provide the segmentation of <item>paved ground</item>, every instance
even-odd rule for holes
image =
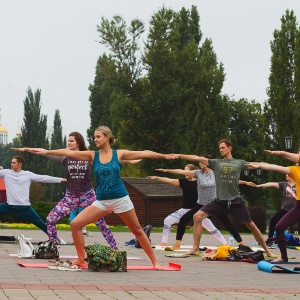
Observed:
[[[266,273],[258,270],[256,264],[233,262],[221,262],[203,261],[198,257],[179,258],[171,259],[165,256],[163,251],[155,250],[162,265],[167,265],[171,261],[182,265],[182,271],[133,271],[112,273],[87,271],[71,272],[43,269],[23,268],[17,265],[18,258],[9,256],[12,253],[17,253],[17,248],[14,244],[0,243],[0,299],[21,300],[36,299],[70,299],[74,300],[81,299],[170,299],[174,300],[181,299],[254,299],[293,299],[300,295],[299,280],[300,276],[296,274],[276,274]],[[128,256],[142,258],[142,260],[129,260],[128,265],[151,265],[143,250],[133,247],[125,246],[123,242],[132,239],[131,233],[115,233],[120,250],[127,250]],[[33,238],[34,243],[48,239],[42,231],[36,230],[22,230],[0,229],[0,235],[14,235],[23,234],[27,237]],[[94,232],[92,237],[86,237],[86,244],[99,243],[106,244],[100,233]],[[75,255],[76,253],[73,245],[63,245],[59,250],[61,255]],[[216,240],[210,235],[204,235],[201,243],[202,247],[208,245],[214,246],[218,245]],[[296,257],[293,261],[300,261],[300,251],[289,249],[288,254]],[[60,236],[71,243],[72,239],[69,231],[60,231]],[[158,243],[161,237],[159,233],[151,233],[152,243]],[[185,234],[183,243],[188,245],[192,243],[192,234]],[[245,243],[251,246],[254,239],[249,235],[243,235]],[[43,260],[30,259],[21,259],[25,262],[47,262]],[[174,241],[176,235],[172,233],[170,241]],[[274,253],[279,254],[279,250],[275,248]]]

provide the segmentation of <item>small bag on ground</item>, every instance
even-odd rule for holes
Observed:
[[[113,271],[117,271],[120,269],[127,271],[127,251],[121,251],[99,244],[95,244],[93,245],[89,245],[84,247],[87,256],[85,259],[88,263],[88,268],[94,271],[101,271],[106,270]]]
[[[46,242],[39,242],[37,247],[34,253],[35,253],[35,258],[42,259],[52,259],[59,258],[59,252],[55,243],[48,241],[44,241]]]
[[[17,252],[18,258],[30,258],[34,256],[34,250],[30,240],[23,235],[19,235],[16,239],[16,243],[18,246],[18,254]]]
[[[240,245],[236,250],[232,250],[230,251],[229,260],[237,261],[241,261],[258,262],[264,260],[264,256],[263,254],[264,252],[259,250],[257,251],[253,251],[250,247],[242,245]]]
[[[152,225],[146,225],[143,229],[143,230],[147,236],[150,241],[151,244],[150,235],[152,227]],[[137,238],[134,239],[135,245],[135,247],[138,248],[142,248],[138,240],[137,239]]]

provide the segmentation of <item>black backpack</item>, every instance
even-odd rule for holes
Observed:
[[[151,244],[151,241],[149,237],[150,237],[151,229],[152,229],[152,225],[146,225],[143,229],[143,230],[149,239]],[[141,248],[139,241],[138,242],[137,238],[134,239],[135,245],[136,248]]]
[[[44,241],[46,242],[39,242],[37,247],[34,252],[35,256],[35,258],[42,259],[52,259],[59,258],[59,253],[57,247],[55,243],[48,241]]]

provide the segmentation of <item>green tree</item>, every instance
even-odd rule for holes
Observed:
[[[59,110],[55,110],[53,128],[51,136],[50,149],[60,149],[66,147],[65,138],[63,138],[62,129],[62,125]],[[48,201],[58,202],[64,194],[65,189],[65,185],[47,185],[47,191]],[[52,160],[45,158],[47,164],[48,174],[52,176],[60,177],[62,178],[66,176],[63,169],[62,165]]]
[[[21,135],[20,137],[22,145],[28,147],[39,147],[49,149],[49,142],[47,136],[47,116],[41,114],[41,90],[37,89],[34,94],[29,86],[27,91],[27,95],[24,101],[24,114],[23,121],[24,123],[21,128]],[[34,155],[24,152],[25,164],[25,168],[31,171],[36,173],[45,174],[47,170],[45,166],[44,158],[37,155]]]
[[[300,88],[299,75],[300,56],[299,41],[299,28],[293,11],[287,10],[281,19],[281,26],[280,30],[275,30],[273,34],[273,39],[271,42],[271,49],[272,53],[271,60],[271,65],[269,79],[269,88],[267,89],[268,99],[265,104],[264,110],[268,126],[266,138],[266,143],[272,149],[285,149],[284,137],[293,134],[294,142],[292,151],[298,149],[300,140],[299,113],[300,103],[299,92]],[[280,195],[272,189],[269,193],[271,201],[277,209],[280,207]],[[290,164],[278,157],[268,157],[268,162],[284,165]],[[282,175],[273,171],[270,175],[270,181],[282,181]]]

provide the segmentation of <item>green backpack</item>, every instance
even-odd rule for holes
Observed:
[[[113,248],[99,244],[95,244],[93,245],[89,245],[84,247],[87,256],[85,259],[88,263],[88,268],[94,271],[103,271],[101,270],[117,271],[120,269],[127,272],[127,252],[125,251],[114,250]]]

